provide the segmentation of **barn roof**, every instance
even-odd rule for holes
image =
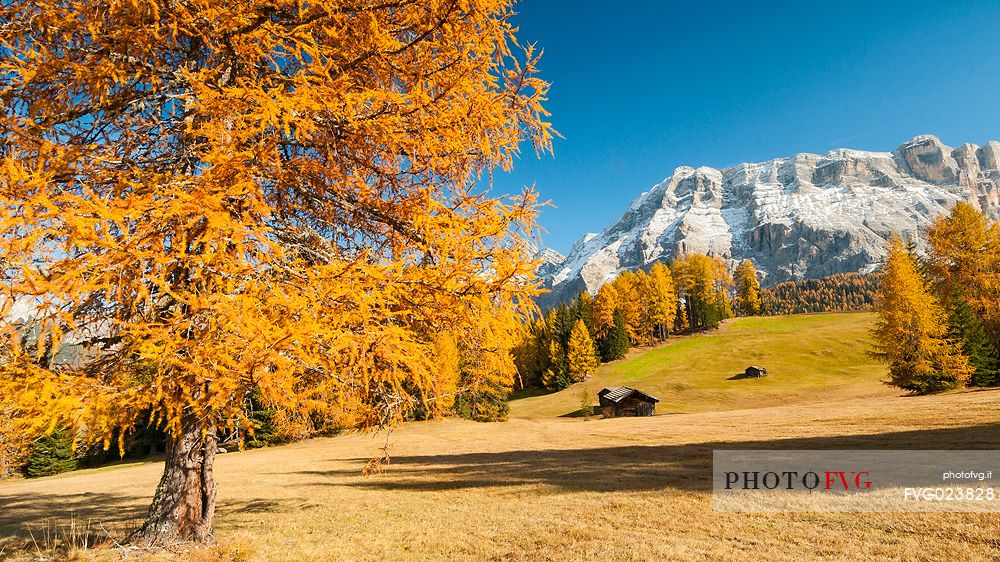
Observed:
[[[659,399],[653,396],[633,388],[625,386],[618,386],[614,387],[607,387],[601,390],[598,394],[599,397],[602,397],[616,403],[620,402],[626,398],[635,395],[653,402],[659,402]]]

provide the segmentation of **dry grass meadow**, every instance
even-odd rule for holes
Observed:
[[[848,361],[843,371],[856,378],[853,396],[847,384],[825,396],[815,377],[801,373],[803,389],[788,388],[784,399],[780,381],[728,381],[779,387],[747,390],[762,397],[763,407],[747,407],[742,396],[713,410],[710,395],[684,413],[667,398],[655,418],[589,419],[562,416],[579,389],[514,405],[510,422],[485,424],[457,420],[406,424],[392,435],[392,462],[383,474],[362,477],[361,469],[384,443],[384,436],[353,434],[219,456],[218,549],[177,554],[179,558],[273,560],[956,560],[1000,560],[1000,514],[789,513],[785,514],[714,513],[711,506],[711,464],[713,448],[827,449],[840,448],[988,449],[1000,444],[1000,390],[970,391],[925,397],[905,397],[877,384],[881,372]],[[115,538],[141,518],[159,477],[160,464],[149,463],[78,472],[46,479],[0,483],[0,557],[32,558],[45,528],[67,530],[73,525],[106,530]],[[852,329],[868,315],[827,315],[825,333]],[[730,372],[707,359],[679,370],[685,372]],[[116,559],[124,552],[112,546],[80,554],[85,558]],[[744,339],[738,322],[705,339],[734,334],[729,350]],[[623,365],[610,365],[597,378],[623,375]],[[655,351],[662,362],[676,360],[668,345]],[[168,553],[130,552],[129,556],[173,557]],[[801,363],[800,348],[787,350],[793,364]],[[620,363],[650,360],[642,353]]]

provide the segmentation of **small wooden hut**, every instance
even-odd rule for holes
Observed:
[[[606,417],[637,416],[650,416],[655,415],[655,406],[659,399],[641,391],[628,387],[623,386],[619,387],[608,387],[601,390],[598,394],[599,401],[602,413]]]
[[[767,375],[766,369],[762,367],[752,365],[746,368],[745,373],[745,377],[750,377],[759,378]]]

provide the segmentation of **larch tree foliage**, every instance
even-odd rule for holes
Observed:
[[[423,406],[429,417],[438,417],[450,410],[454,404],[461,375],[461,366],[459,349],[455,336],[449,332],[443,330],[433,338],[434,353],[433,358],[434,363],[433,380],[429,389],[423,394],[425,398]]]
[[[917,265],[899,237],[894,235],[889,242],[888,252],[876,301],[878,318],[872,330],[874,342],[873,356],[889,365],[889,384],[918,393],[935,392],[963,384],[969,380],[973,369],[955,342],[947,337],[948,325],[945,311],[920,274]]]
[[[673,268],[679,295],[684,301],[687,322],[691,330],[702,330],[717,327],[722,320],[729,317],[731,312],[729,308],[727,293],[731,289],[732,281],[725,263],[719,258],[698,254],[693,254],[677,260]]]
[[[614,320],[615,311],[619,308],[621,298],[614,284],[609,282],[601,285],[595,297],[592,305],[595,331],[595,336],[599,339],[603,339],[614,326],[615,318]]]
[[[650,301],[647,305],[656,336],[660,340],[666,339],[670,330],[674,326],[678,303],[676,288],[671,270],[662,262],[655,262],[649,271]]]
[[[567,347],[567,371],[574,382],[582,382],[595,372],[600,362],[596,350],[595,345],[583,320],[579,318],[573,327]]]
[[[0,409],[14,418],[0,426],[5,435],[36,435],[67,427],[80,443],[120,443],[139,417],[146,415],[169,434],[164,472],[136,541],[212,540],[216,488],[212,472],[218,429],[239,427],[253,431],[241,404],[250,391],[289,424],[331,419],[343,428],[389,427],[413,406],[411,390],[435,387],[433,335],[444,329],[458,335],[472,386],[508,388],[514,365],[500,341],[508,329],[483,323],[519,313],[535,290],[526,239],[533,227],[536,198],[530,190],[513,198],[491,197],[479,185],[494,167],[508,168],[525,139],[539,152],[550,147],[551,131],[542,105],[547,85],[535,76],[536,53],[517,44],[510,0],[434,0],[376,3],[337,0],[240,2],[153,0],[13,0],[0,6],[0,219],[6,319],[15,303],[31,308],[37,345],[22,347],[14,324],[6,322],[0,378]],[[52,363],[52,351],[70,339],[86,347],[79,366]]]
[[[760,293],[760,287],[755,268],[751,260],[744,260],[736,269],[733,275],[736,293],[735,302],[736,309],[739,314],[746,316],[754,316],[762,313],[762,303]]]
[[[995,347],[1000,348],[1000,228],[981,212],[966,202],[958,202],[948,214],[938,217],[927,230],[927,243],[930,251],[926,261],[926,270],[938,288],[938,298],[947,303],[956,287],[961,289],[964,298],[975,313],[982,318]]]
[[[644,344],[646,339],[643,333],[642,321],[644,300],[643,295],[644,289],[642,280],[636,272],[624,271],[612,282],[619,296],[619,307],[623,313],[627,328],[630,342],[634,344]]]

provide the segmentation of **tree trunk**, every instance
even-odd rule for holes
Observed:
[[[149,513],[142,527],[132,538],[132,542],[141,542],[151,544],[168,544],[185,541],[214,542],[214,516],[216,497],[216,485],[213,475],[213,468],[217,447],[217,437],[214,425],[206,425],[191,414],[186,414],[182,420],[182,431],[180,436],[168,436],[166,447],[166,460],[163,474],[154,496]]]

